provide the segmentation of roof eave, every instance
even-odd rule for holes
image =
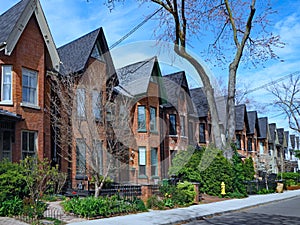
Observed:
[[[45,44],[47,47],[52,63],[53,68],[55,68],[55,70],[59,71],[60,61],[59,56],[56,50],[56,47],[49,28],[43,11],[39,1],[34,1],[32,0],[27,4],[25,8],[13,29],[8,38],[6,42],[7,43],[5,47],[5,54],[9,56],[11,55],[21,35],[26,27],[27,24],[33,14],[34,13],[38,22]]]

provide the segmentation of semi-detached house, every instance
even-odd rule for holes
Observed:
[[[52,158],[51,153],[51,141],[50,120],[48,112],[50,103],[48,95],[50,88],[48,78],[51,71],[59,69],[60,60],[42,9],[39,1],[31,0],[22,0],[0,16],[0,76],[1,80],[0,119],[0,160],[6,158],[15,162],[20,160],[27,156],[38,156],[40,159],[45,158]]]

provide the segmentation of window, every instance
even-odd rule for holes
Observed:
[[[100,91],[100,94],[97,90],[93,90],[92,93],[92,105],[93,113],[95,120],[100,121],[102,116],[102,96]]]
[[[146,147],[139,147],[139,176],[146,176]]]
[[[77,114],[79,118],[85,118],[85,90],[83,88],[79,88],[76,90],[77,106]]]
[[[28,104],[33,105],[37,105],[37,89],[38,73],[35,71],[23,68],[22,71],[22,102]]]
[[[146,113],[145,106],[138,106],[138,131],[142,132],[146,132]]]
[[[104,61],[103,55],[100,47],[100,44],[97,42],[94,47],[92,52],[91,57],[92,57],[101,61]]]
[[[201,143],[205,143],[206,142],[205,131],[205,123],[200,123],[199,126],[199,142]]]
[[[157,119],[156,119],[157,117],[156,108],[152,107],[150,107],[150,130],[153,131],[157,131]]]
[[[29,157],[34,157],[36,153],[37,148],[36,146],[37,132],[31,131],[22,131],[22,159],[24,159],[28,156]]]
[[[9,131],[2,131],[4,132],[0,132],[0,138],[1,148],[2,146],[0,153],[0,160],[7,159],[8,161],[12,161],[12,154],[11,147],[12,137],[12,133]],[[2,139],[2,143],[1,141]]]
[[[1,86],[1,102],[4,103],[12,103],[12,66],[7,65],[3,65],[2,68]]]
[[[85,174],[86,168],[86,148],[85,141],[81,139],[77,139],[76,142],[76,174]]]
[[[185,136],[185,117],[184,116],[180,116],[180,124],[181,132],[181,136]]]
[[[158,155],[157,150],[158,152],[157,148],[151,148],[151,175],[154,176],[158,176]]]
[[[176,115],[174,114],[170,114],[169,117],[169,134],[172,135],[177,135],[176,124]]]
[[[195,144],[193,143],[194,141],[194,135],[193,128],[194,130],[193,125],[193,124],[194,123],[190,122],[188,124],[188,130],[189,144]]]
[[[248,151],[252,151],[252,138],[248,138],[247,145],[248,149],[247,147]]]
[[[241,149],[241,136],[242,135],[238,134],[236,136],[236,147],[237,149]]]

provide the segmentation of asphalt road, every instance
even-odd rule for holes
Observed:
[[[242,210],[237,212],[224,214],[219,216],[215,216],[210,218],[205,218],[202,220],[195,221],[185,224],[188,225],[241,225],[287,225],[300,225],[300,196],[298,197],[281,201],[260,206],[253,208]]]

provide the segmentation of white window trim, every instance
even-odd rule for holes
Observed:
[[[39,91],[39,76],[38,71],[33,70],[25,68],[22,68],[22,101],[20,105],[24,107],[32,108],[36,109],[40,109],[39,104],[39,97],[38,99],[39,93],[38,95]],[[34,104],[30,102],[23,101],[23,77],[24,71],[34,72],[36,75],[37,80],[36,83],[37,81],[36,88],[36,104]]]
[[[1,70],[1,99],[0,104],[3,105],[13,105],[13,76],[12,65],[2,65]],[[4,85],[3,81],[4,83],[4,68],[6,67],[10,67],[11,71],[11,91],[10,96],[11,100],[3,100],[3,95]]]
[[[22,130],[21,133],[21,159],[23,159],[23,133],[34,133],[34,143],[35,141],[34,145],[35,147],[34,151],[34,155],[37,156],[38,148],[38,133],[37,131],[29,130]]]

